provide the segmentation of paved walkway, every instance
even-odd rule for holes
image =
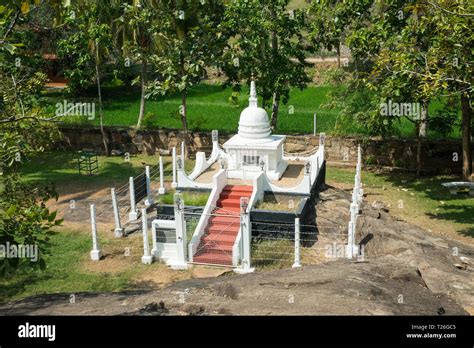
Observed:
[[[271,182],[276,185],[283,187],[292,187],[297,185],[301,181],[304,174],[304,163],[296,161],[289,161],[288,167],[280,180],[272,180]],[[218,172],[220,168],[220,164],[216,162],[209,168],[198,177],[195,181],[201,183],[212,183],[212,177]],[[233,185],[252,185],[252,180],[237,179],[229,179],[228,182]]]

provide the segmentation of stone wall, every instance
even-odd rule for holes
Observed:
[[[417,141],[410,139],[385,139],[377,138],[365,139],[353,137],[338,137],[326,136],[326,160],[334,162],[351,163],[355,162],[357,154],[357,145],[361,144],[363,151],[363,163],[368,164],[403,168],[413,170],[416,166]],[[152,155],[162,150],[171,150],[173,146],[179,147],[184,138],[183,133],[178,130],[164,129],[138,131],[128,128],[106,127],[106,131],[109,141],[111,150],[118,150],[132,154],[145,153]],[[460,140],[426,140],[423,144],[422,151],[423,167],[426,172],[433,173],[460,173],[462,163],[461,146]],[[103,148],[100,130],[96,129],[74,128],[61,128],[63,138],[57,143],[57,148],[78,150],[86,148],[101,152]],[[319,142],[319,138],[311,135],[292,135],[286,137],[285,152],[304,152],[315,148]],[[210,152],[212,145],[211,132],[190,132],[188,150],[192,153],[199,151]],[[221,145],[234,134],[220,132],[219,136]]]

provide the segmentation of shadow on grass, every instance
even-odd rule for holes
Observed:
[[[52,277],[51,275],[45,272],[39,271],[35,273],[31,271],[27,273],[16,274],[6,278],[2,279],[2,283],[4,281],[9,284],[0,286],[0,303],[5,302],[16,295],[24,292],[27,287],[37,283],[41,281],[51,279]]]
[[[425,212],[425,215],[432,219],[441,220],[471,225],[472,226],[458,231],[460,234],[474,238],[474,198],[466,194],[461,194],[453,195],[444,187],[440,184],[447,182],[454,181],[460,181],[461,177],[453,176],[417,177],[413,174],[387,173],[376,173],[375,175],[395,185],[403,187],[421,194],[433,202],[447,202],[437,206],[436,210]]]
[[[55,151],[42,154],[32,159],[25,164],[23,173],[29,183],[36,184],[43,184],[54,183],[57,187],[67,186],[68,193],[83,192],[89,190],[98,190],[111,187],[114,185],[123,185],[127,183],[130,176],[135,176],[144,172],[144,167],[134,166],[131,162],[125,161],[117,157],[103,158],[99,158],[99,173],[91,176],[79,174],[77,167],[77,155],[75,152],[59,151]]]

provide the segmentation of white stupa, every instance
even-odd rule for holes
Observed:
[[[238,134],[229,139],[223,146],[228,157],[228,163],[227,174],[228,178],[233,178],[250,179],[255,176],[263,170],[271,180],[279,180],[288,166],[287,162],[283,160],[283,146],[285,135],[272,135],[268,114],[263,108],[259,108],[257,104],[258,100],[256,91],[255,82],[251,80],[249,106],[242,111],[239,122]]]

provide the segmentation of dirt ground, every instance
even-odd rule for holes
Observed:
[[[117,293],[77,293],[75,305],[69,302],[69,294],[42,295],[0,305],[0,312],[4,315],[24,314],[35,315],[262,315],[440,315],[465,315],[474,314],[474,277],[473,272],[474,246],[436,235],[390,215],[384,205],[374,206],[365,204],[359,223],[357,241],[366,240],[364,261],[350,260],[339,258],[334,261],[322,260],[317,264],[305,265],[301,268],[265,271],[259,270],[252,274],[238,275],[221,268],[196,268],[179,274],[163,266],[144,273],[141,279],[144,283],[151,281],[151,286],[140,291]],[[323,227],[329,221],[343,226],[348,222],[349,192],[330,187],[322,193],[317,208],[317,222]],[[321,228],[318,240],[319,247],[333,240],[333,230]]]

